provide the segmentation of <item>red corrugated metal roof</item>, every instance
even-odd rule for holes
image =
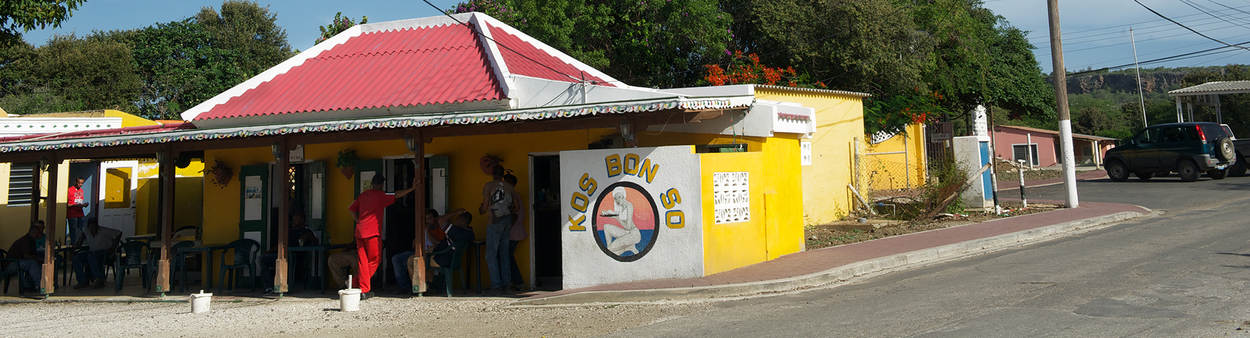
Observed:
[[[499,46],[498,48],[507,66],[509,72],[516,74],[551,80],[569,82],[579,82],[583,78],[587,81],[591,81],[598,85],[607,86],[613,86],[611,83],[583,71],[555,57],[518,37],[508,33],[502,29],[488,24],[492,37]]]
[[[37,140],[41,141],[76,138],[100,137],[124,135],[155,133],[187,129],[194,129],[193,124],[182,122],[156,124],[155,125],[128,127],[108,129],[101,129],[59,133],[36,134],[4,137],[0,137],[0,143],[4,143],[20,141],[30,141]]]
[[[197,116],[195,120],[218,119],[326,111],[412,106],[506,99],[478,39],[469,26],[452,24],[446,25],[366,33],[349,39],[344,43],[327,50],[282,74]]]

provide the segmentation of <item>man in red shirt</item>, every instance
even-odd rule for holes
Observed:
[[[86,220],[84,208],[88,205],[82,189],[85,179],[81,177],[77,177],[74,184],[67,189],[67,208],[66,215],[68,226],[69,237],[67,242],[72,243],[77,243],[82,235],[86,224]]]
[[[357,280],[363,298],[371,297],[371,278],[380,264],[380,223],[385,214],[386,207],[394,203],[395,199],[406,195],[416,188],[415,180],[410,188],[398,191],[393,196],[382,191],[386,179],[381,175],[375,175],[371,181],[371,188],[361,193],[349,208],[356,220],[355,238],[360,276]]]

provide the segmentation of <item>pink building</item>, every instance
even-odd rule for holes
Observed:
[[[1019,126],[1000,125],[994,127],[994,150],[998,158],[1013,161],[1028,158],[1031,150],[1033,166],[1047,167],[1059,164],[1059,136],[1057,131]],[[1112,138],[1073,133],[1074,154],[1077,165],[1096,165],[1100,167],[1104,152],[1114,147],[1116,139]]]

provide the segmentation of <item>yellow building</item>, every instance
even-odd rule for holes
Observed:
[[[147,188],[155,173],[141,173],[140,167],[154,167],[154,160],[140,158],[110,161],[62,160],[58,168],[56,184],[60,192],[55,199],[58,220],[65,220],[65,191],[75,177],[85,177],[84,191],[89,202],[86,212],[89,218],[98,219],[102,225],[122,230],[127,236],[154,232],[155,220],[148,214],[155,211],[155,197]],[[106,109],[90,111],[16,115],[0,118],[0,140],[21,141],[74,137],[87,137],[114,130],[159,130],[182,122],[149,120],[117,110]],[[4,247],[26,233],[32,215],[30,205],[31,185],[36,180],[31,176],[33,166],[28,163],[6,163],[0,164],[0,211],[0,241]],[[200,186],[202,165],[197,161],[191,161],[187,167],[178,169],[179,175],[184,178],[180,184],[195,187]],[[187,218],[179,218],[187,225],[198,225],[200,217],[190,217],[198,207],[184,207],[189,211],[181,214]],[[38,196],[47,197],[48,174],[40,173]],[[55,232],[57,241],[65,241],[65,223],[59,221]],[[192,190],[185,190],[184,201],[199,197],[199,193]],[[47,219],[46,209],[37,211],[38,219]]]
[[[524,283],[549,290],[652,279],[701,277],[803,251],[804,224],[828,221],[849,211],[854,144],[863,140],[861,93],[752,85],[666,89],[639,88],[625,84],[482,13],[465,14],[357,25],[183,113],[195,127],[101,138],[77,138],[0,144],[0,161],[27,162],[46,158],[118,158],[140,153],[162,153],[155,176],[178,194],[159,209],[173,209],[173,215],[160,220],[158,228],[172,231],[180,220],[201,216],[199,247],[211,248],[237,241],[254,241],[278,258],[270,258],[281,272],[288,260],[288,227],[299,214],[316,235],[322,248],[355,242],[356,221],[348,208],[374,177],[384,176],[383,191],[398,191],[417,185],[415,194],[397,199],[381,219],[382,260],[376,283],[392,283],[390,256],[410,249],[426,235],[421,215],[427,207],[443,214],[462,207],[474,215],[471,225],[478,241],[489,239],[488,232],[500,229],[477,210],[484,202],[483,185],[492,178],[484,172],[496,161],[518,178],[519,208],[528,234],[515,251]],[[173,159],[200,155],[207,170],[198,201],[182,194],[195,188],[174,183]],[[168,290],[168,262],[162,259],[157,290]],[[288,290],[286,273],[278,273],[272,281],[278,291]],[[469,249],[470,264],[481,268],[481,249]],[[178,209],[190,200],[203,211]]]

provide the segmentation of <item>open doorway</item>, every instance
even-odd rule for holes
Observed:
[[[531,275],[535,277],[535,288],[541,290],[560,290],[562,285],[561,217],[559,179],[559,155],[537,155],[531,157],[531,184],[530,199],[533,203],[531,228],[532,240]]]

